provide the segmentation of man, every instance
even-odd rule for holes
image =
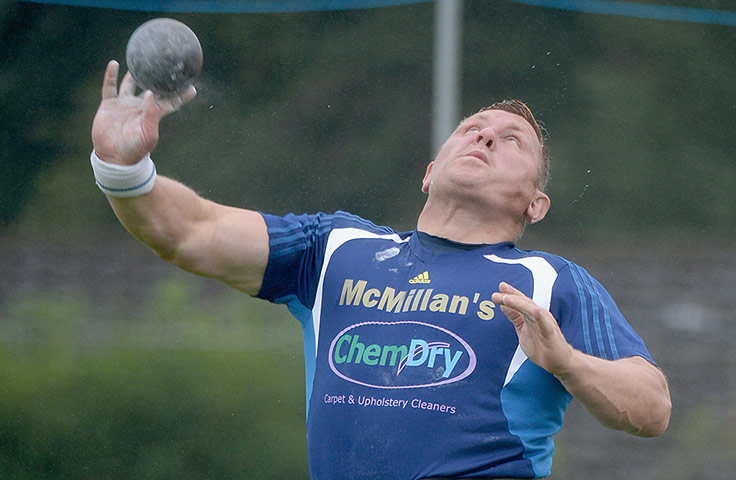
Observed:
[[[504,101],[463,120],[428,166],[421,188],[428,196],[414,232],[398,233],[344,212],[279,217],[212,203],[181,184],[156,174],[148,154],[158,142],[158,121],[196,95],[192,87],[176,100],[157,104],[150,91],[136,96],[134,80],[127,73],[117,90],[118,64],[111,61],[105,73],[101,103],[92,128],[95,177],[124,226],[166,260],[188,271],[216,278],[251,295],[285,304],[303,325],[307,383],[307,433],[311,476],[315,479],[534,478],[549,476],[552,460],[552,437],[561,427],[565,407],[574,396],[604,425],[642,436],[657,436],[667,428],[671,407],[667,383],[638,336],[623,318],[605,289],[580,267],[557,256],[516,249],[513,244],[527,223],[542,221],[551,203],[544,191],[548,166],[543,134],[527,107],[519,101]]]

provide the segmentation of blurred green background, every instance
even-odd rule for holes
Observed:
[[[195,101],[163,121],[159,145],[153,154],[159,172],[181,180],[213,200],[275,213],[347,210],[398,229],[412,229],[424,200],[419,184],[433,153],[430,146],[434,23],[434,2],[384,8],[273,14],[166,14],[0,1],[0,354],[0,479],[307,478],[304,418],[304,385],[300,327],[283,308],[259,302],[211,281],[178,272],[127,236],[94,183],[89,166],[90,132],[105,64],[114,57],[124,65],[126,39],[141,22],[164,14],[184,21],[198,34],[206,60]],[[550,133],[552,209],[544,223],[528,228],[519,245],[560,253],[586,267],[608,288],[670,379],[674,404],[671,428],[659,439],[639,439],[601,427],[573,402],[559,439],[552,479],[727,479],[736,468],[736,202],[732,199],[736,178],[736,27],[555,10],[500,0],[464,0],[462,52],[462,115],[509,96],[526,100]],[[650,4],[736,11],[732,0],[646,1]]]

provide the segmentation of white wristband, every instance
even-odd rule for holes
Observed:
[[[143,195],[151,191],[155,183],[156,171],[155,166],[148,153],[134,165],[120,165],[101,161],[93,149],[90,157],[96,183],[102,192],[111,197],[125,198]]]

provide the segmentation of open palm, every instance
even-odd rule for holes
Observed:
[[[102,90],[102,100],[93,122],[92,133],[93,144],[98,157],[105,161],[123,165],[133,164],[155,148],[159,137],[159,121],[166,115],[176,110],[196,96],[196,92],[193,85],[179,95],[164,99],[156,99],[151,91],[146,91],[138,95],[135,94],[136,84],[129,72],[124,76],[118,92],[117,81],[119,66],[117,62],[111,61],[106,68]]]

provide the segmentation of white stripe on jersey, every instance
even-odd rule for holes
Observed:
[[[356,239],[377,238],[389,239],[397,243],[403,243],[409,241],[410,236],[402,240],[398,234],[377,234],[356,228],[337,228],[330,232],[325,251],[325,254],[317,288],[314,305],[312,311],[315,347],[314,350],[316,359],[317,354],[321,316],[321,307],[325,274],[333,253],[341,246],[348,241]]]
[[[549,311],[551,303],[552,289],[557,277],[557,271],[550,265],[548,261],[541,257],[528,257],[511,259],[505,258],[492,254],[483,257],[495,263],[514,264],[519,264],[525,267],[532,273],[533,285],[532,300],[539,306]],[[504,387],[510,381],[527,358],[520,346],[518,346],[510,364],[504,383]]]

